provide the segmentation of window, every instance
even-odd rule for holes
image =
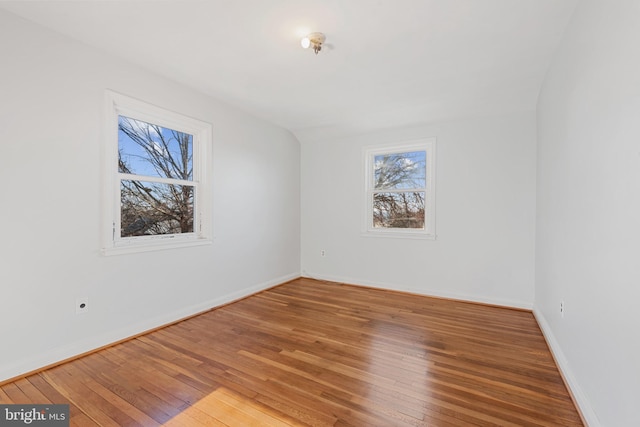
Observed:
[[[379,236],[421,238],[435,238],[435,137],[396,145],[365,149],[366,191],[365,224],[365,234],[371,236]]]
[[[103,253],[108,254],[135,252],[211,243],[211,184],[211,125],[113,92],[108,90],[105,153],[105,217]]]

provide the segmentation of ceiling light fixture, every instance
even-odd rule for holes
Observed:
[[[306,49],[312,47],[315,54],[317,55],[322,49],[322,45],[326,39],[325,34],[318,32],[313,32],[302,38],[301,42],[301,46]]]

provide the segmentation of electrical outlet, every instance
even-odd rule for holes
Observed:
[[[326,252],[325,250],[321,250],[320,253],[321,257],[325,257],[326,256]]]
[[[560,313],[562,318],[564,317],[565,311],[565,304],[563,300],[561,300],[560,303]]]
[[[88,297],[80,297],[76,299],[76,314],[80,314],[87,313],[89,310],[88,301]]]

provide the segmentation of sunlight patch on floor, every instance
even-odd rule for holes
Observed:
[[[179,427],[204,425],[209,426],[233,426],[237,425],[250,426],[274,426],[289,427],[293,425],[279,420],[276,414],[271,414],[269,409],[251,400],[224,387],[220,387],[181,412],[169,421],[162,425]]]

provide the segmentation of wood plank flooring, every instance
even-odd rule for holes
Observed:
[[[0,403],[69,403],[72,426],[536,426],[582,426],[580,419],[532,314],[527,312],[305,279],[299,279],[254,296],[0,387]]]

